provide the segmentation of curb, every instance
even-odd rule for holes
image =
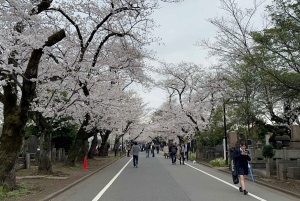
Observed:
[[[279,188],[275,186],[270,185],[266,183],[259,181],[255,181],[255,183],[262,185],[275,190],[288,194],[297,198],[300,198],[300,194],[295,193],[281,188]],[[206,165],[205,166],[213,168],[209,165],[198,161],[196,162],[202,165]],[[219,169],[216,170],[226,173],[231,174],[230,172],[225,170]],[[245,178],[246,180],[251,181],[253,181],[248,178]]]
[[[115,160],[110,163],[106,165],[101,167],[93,172],[83,177],[72,183],[68,185],[62,189],[51,194],[44,198],[38,201],[50,201],[57,196],[62,193],[74,186],[86,179],[90,177],[101,170],[109,166],[113,163],[123,158],[124,156],[120,158]]]

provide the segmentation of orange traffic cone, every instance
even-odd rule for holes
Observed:
[[[87,169],[88,165],[87,164],[87,156],[85,156],[84,159],[83,165],[83,169]]]

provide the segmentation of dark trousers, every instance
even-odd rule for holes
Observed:
[[[180,154],[180,165],[181,163],[184,164],[185,156],[184,157],[185,153],[183,152],[181,153]]]
[[[176,153],[170,153],[170,156],[173,164],[174,163],[176,162]]]
[[[188,160],[188,152],[185,152],[186,158],[187,162]]]
[[[152,154],[152,157],[155,157],[155,150],[153,150],[155,149],[151,150]]]
[[[138,155],[133,155],[133,164],[134,166],[138,165]]]

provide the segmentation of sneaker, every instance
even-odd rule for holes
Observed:
[[[138,165],[136,165],[136,168],[138,168]]]
[[[248,194],[248,191],[245,190],[243,191],[245,196],[246,195]]]
[[[242,187],[239,187],[239,191],[242,192],[243,192]]]

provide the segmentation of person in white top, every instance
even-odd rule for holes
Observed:
[[[169,148],[168,144],[166,144],[163,149],[164,155],[167,160],[169,157]]]

